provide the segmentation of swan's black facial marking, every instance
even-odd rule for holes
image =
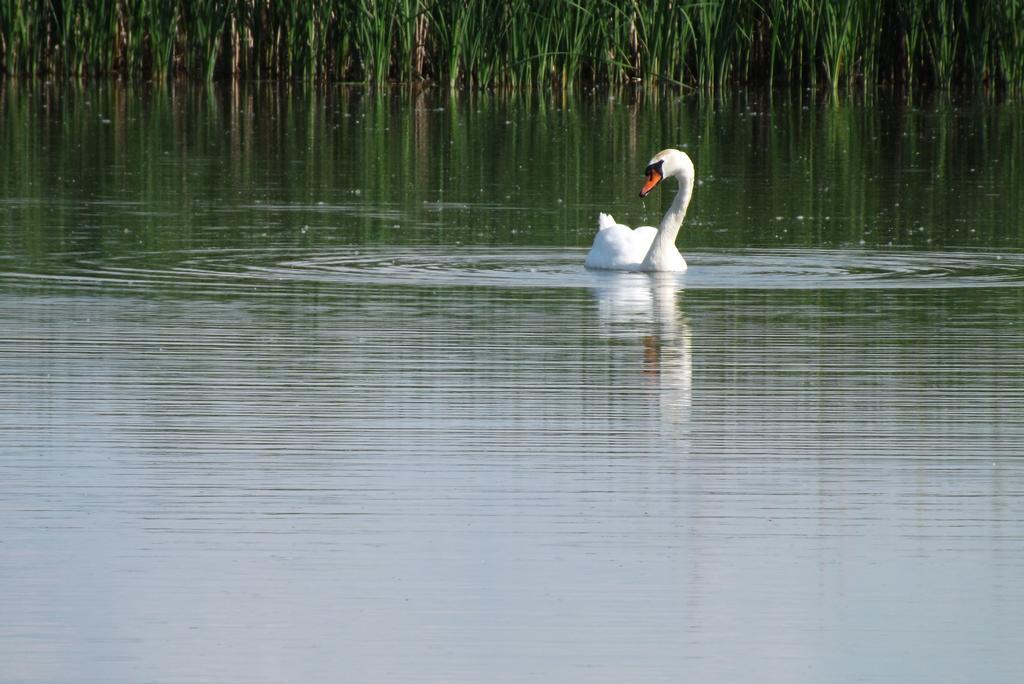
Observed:
[[[659,160],[648,165],[645,170],[645,174],[649,179],[653,170],[655,172],[660,176],[664,176],[662,169],[664,160]]]
[[[663,178],[662,165],[663,167],[663,160],[659,160],[648,165],[645,171],[647,181],[641,190],[639,194],[641,198],[645,197],[660,183]]]

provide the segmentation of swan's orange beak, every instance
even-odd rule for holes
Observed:
[[[641,198],[646,197],[661,181],[663,177],[659,170],[655,168],[649,168],[647,174],[647,180],[639,194]]]

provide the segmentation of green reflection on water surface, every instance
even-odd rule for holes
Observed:
[[[661,147],[685,148],[695,161],[700,183],[679,243],[683,251],[746,247],[871,248],[875,247],[1020,249],[1024,240],[1024,117],[1018,104],[936,102],[920,104],[884,98],[866,102],[817,102],[803,95],[737,94],[720,98],[666,96],[647,91],[562,97],[397,90],[382,94],[349,87],[321,89],[257,84],[211,88],[52,84],[7,82],[0,86],[0,247],[23,256],[73,252],[114,255],[142,251],[156,253],[210,247],[381,245],[386,244],[588,246],[599,211],[608,211],[627,224],[656,223],[672,192],[666,189],[643,201],[636,197],[646,160]]]

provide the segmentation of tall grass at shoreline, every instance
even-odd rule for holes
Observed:
[[[711,90],[733,83],[791,84],[846,89],[860,85],[891,85],[948,89],[965,86],[1020,91],[1024,86],[1024,0],[518,0],[107,0],[0,0],[0,68],[7,75],[163,79],[182,75],[205,80],[229,76],[371,83],[431,81],[454,87],[520,87],[637,82],[673,83]]]

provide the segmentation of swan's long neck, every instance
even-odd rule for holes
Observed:
[[[694,181],[692,176],[679,177],[679,189],[671,205],[660,222],[658,232],[644,260],[643,270],[666,270],[671,267],[673,260],[683,260],[675,245],[675,241],[681,227],[692,193]]]

